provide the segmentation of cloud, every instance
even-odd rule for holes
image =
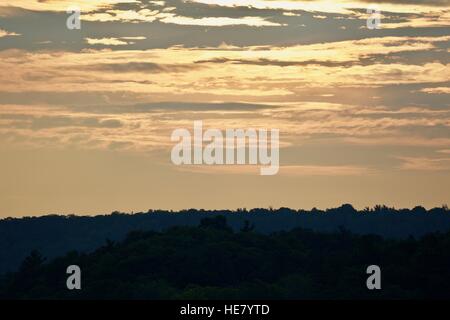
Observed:
[[[197,66],[186,64],[187,65],[179,64],[160,64],[148,62],[129,62],[127,63],[107,63],[92,65],[86,65],[82,67],[85,70],[90,70],[110,72],[119,73],[137,73],[150,73],[148,72],[157,73],[179,73],[191,71],[197,69],[201,69]]]
[[[359,0],[362,2],[380,4],[380,3],[385,4],[383,3],[394,4],[410,4],[416,5],[437,6],[441,6],[445,7],[449,5],[449,1],[447,0]]]
[[[401,1],[389,0],[383,0],[381,6],[379,1],[373,0],[334,1],[322,0],[303,1],[293,0],[192,0],[193,2],[211,5],[217,5],[225,7],[251,7],[261,9],[277,9],[289,11],[294,10],[302,10],[312,12],[335,13],[348,14],[355,8],[367,8],[369,4],[377,4],[381,7],[383,11],[391,11],[416,13],[423,12],[428,12],[431,10],[437,10],[436,8],[448,6],[448,1],[444,0],[405,0]]]
[[[450,24],[450,11],[445,12],[437,14],[438,13],[432,14],[426,14],[420,17],[415,16],[407,17],[406,21],[398,22],[392,22],[385,19],[380,25],[381,28],[386,29],[407,28],[442,27],[448,27]]]
[[[78,6],[83,12],[88,12],[104,8],[112,7],[116,4],[127,3],[139,3],[139,0],[75,0],[77,1],[69,0],[2,0],[2,6],[8,7],[16,7],[30,10],[41,11],[53,11],[66,12],[67,8],[74,5]]]
[[[0,28],[0,38],[5,37],[15,36],[19,36],[21,35],[13,32],[9,32]]]
[[[245,25],[255,27],[265,27],[282,26],[282,24],[268,21],[263,18],[259,17],[250,17],[250,16],[238,18],[222,17],[209,17],[197,18],[178,16],[169,16],[158,20],[164,23],[169,23],[183,25],[211,26],[219,27],[222,26]]]
[[[180,25],[199,26],[221,27],[226,26],[239,26],[243,25],[253,27],[268,27],[283,26],[283,24],[269,21],[263,17],[255,16],[232,17],[220,16],[194,17],[179,15],[176,14],[167,10],[165,11],[146,9],[142,9],[140,10],[110,10],[103,12],[94,12],[83,15],[83,20],[88,21],[115,22],[130,22],[134,23],[143,22],[153,22],[157,21],[163,23]]]
[[[116,151],[119,150],[123,151],[132,148],[134,145],[134,143],[129,141],[113,141],[108,144],[108,149]]]
[[[433,88],[423,88],[418,91],[422,92],[430,94],[450,94],[450,87],[437,87]]]
[[[70,116],[56,115],[48,116],[44,115],[22,114],[15,113],[3,114],[0,113],[0,119],[5,120],[15,120],[12,122],[7,122],[6,126],[10,128],[28,129],[35,130],[39,130],[56,128],[69,127],[103,128],[119,128],[123,126],[122,122],[117,119],[101,119],[93,117],[84,117]]]
[[[400,168],[404,170],[423,171],[445,171],[450,170],[450,158],[440,158],[418,157],[397,157],[403,162]]]
[[[144,50],[150,48],[167,48],[177,45],[188,47],[209,47],[218,45],[222,41],[238,46],[306,44],[394,35],[433,35],[446,34],[445,25],[449,14],[441,7],[433,6],[431,11],[404,13],[383,11],[382,25],[387,29],[372,32],[358,28],[366,25],[366,2],[346,2],[347,9],[342,13],[329,13],[318,10],[308,12],[293,9],[271,8],[272,4],[286,2],[290,5],[313,5],[316,9],[331,10],[337,5],[342,6],[341,1],[334,3],[319,1],[292,2],[286,1],[249,1],[249,6],[238,5],[229,7],[228,2],[210,5],[199,2],[171,0],[165,2],[165,7],[158,4],[141,1],[131,2],[93,2],[95,9],[82,11],[83,35],[76,32],[68,32],[64,26],[67,15],[66,10],[48,12],[52,6],[63,2],[51,1],[40,5],[39,11],[20,9],[21,15],[9,16],[2,20],[2,28],[12,28],[24,35],[24,39],[9,39],[0,43],[0,48],[24,48],[30,50],[56,50],[79,51],[94,46],[86,41],[85,37],[104,41],[95,43],[96,48],[104,46],[118,51],[126,47],[125,42],[134,49]],[[388,28],[397,28],[397,24],[411,23],[420,24],[420,29],[410,30],[414,27],[398,25],[400,32]],[[132,36],[145,36],[149,39],[128,40],[123,37],[128,33]],[[326,20],[317,19],[313,16],[328,16]],[[0,12],[14,7],[0,7]],[[294,13],[298,16],[286,16],[285,13]],[[438,27],[437,20],[442,26],[444,22],[444,27]],[[27,4],[18,0],[18,4]],[[58,24],[62,28],[54,28]],[[406,5],[398,5],[402,8]]]
[[[114,46],[121,45],[127,45],[128,43],[128,42],[120,40],[121,39],[115,38],[104,38],[98,39],[90,38],[86,38],[87,43],[91,45],[110,45]]]
[[[106,113],[113,114],[149,113],[157,111],[162,112],[184,111],[187,112],[198,112],[202,111],[208,113],[215,111],[220,112],[224,111],[233,112],[256,112],[254,111],[274,108],[278,107],[274,105],[254,104],[248,103],[224,103],[216,102],[218,103],[210,102],[212,103],[196,102],[169,101],[167,102],[153,102],[137,104],[131,104],[117,105],[110,103],[106,106],[100,106],[96,107],[91,105],[84,107],[75,106],[69,109],[74,112]]]
[[[3,90],[17,91],[22,90],[47,91],[50,86],[53,91],[92,91],[92,80],[96,83],[95,89],[99,91],[125,91],[169,94],[189,94],[217,96],[216,100],[223,100],[224,95],[234,96],[240,101],[245,97],[263,100],[268,96],[285,96],[296,93],[297,88],[330,87],[337,86],[372,87],[390,84],[411,83],[435,83],[447,81],[450,65],[443,62],[430,61],[419,65],[410,64],[406,61],[372,59],[373,55],[386,55],[407,52],[423,52],[435,49],[436,44],[448,40],[448,36],[440,37],[385,37],[327,43],[281,47],[267,46],[228,48],[217,47],[207,48],[187,48],[176,46],[166,49],[138,50],[87,50],[80,52],[52,52],[44,51],[29,53],[20,50],[0,51],[0,67],[11,72],[0,76]],[[179,77],[180,72],[186,75]]]
[[[216,58],[208,60],[200,60],[194,62],[199,64],[210,63],[221,64],[226,63],[246,65],[271,66],[285,67],[296,66],[307,66],[311,65],[313,66],[338,67],[344,67],[359,64],[358,62],[350,61],[345,62],[327,61],[321,61],[312,59],[303,61],[286,61],[261,58],[250,60],[252,59],[230,59],[225,57],[223,58]]]
[[[162,13],[157,10],[144,9],[136,10],[117,10],[109,9],[109,10],[97,12],[93,12],[82,15],[82,20],[89,21],[112,22],[116,21],[121,22],[130,22],[134,23],[143,22],[152,22],[157,20],[161,18],[165,18],[172,15],[169,13]]]
[[[134,44],[136,42],[133,40],[143,40],[147,38],[145,37],[122,37],[120,38],[85,38],[85,39],[89,45],[95,45],[114,46],[118,46]]]
[[[300,165],[285,165],[280,167],[277,175],[282,176],[286,176],[294,178],[300,176],[353,176],[366,175],[373,172],[373,170],[364,167],[354,166],[332,166]],[[187,165],[176,167],[177,171],[193,173],[224,175],[232,174],[233,175],[259,175],[261,166],[259,165],[217,165],[213,166],[201,165]]]
[[[168,139],[171,128],[191,126],[193,120],[204,119],[211,127],[263,127],[282,128],[284,144],[297,147],[327,142],[335,144],[376,147],[402,146],[413,148],[445,149],[448,145],[449,119],[447,93],[450,65],[445,55],[450,37],[444,30],[431,30],[411,36],[407,31],[369,33],[354,28],[360,16],[353,11],[337,15],[317,12],[313,13],[290,10],[301,16],[285,16],[283,10],[206,5],[199,3],[184,3],[167,12],[160,2],[158,8],[133,9],[136,4],[116,4],[91,10],[87,15],[108,14],[121,23],[85,21],[86,34],[69,33],[67,41],[72,43],[71,35],[83,42],[74,51],[62,45],[60,49],[26,50],[21,47],[10,50],[0,50],[0,68],[9,72],[0,74],[0,103],[9,104],[9,117],[4,111],[1,120],[1,134],[28,136],[28,141],[59,141],[63,146],[78,144],[95,148],[144,151],[170,147]],[[235,24],[250,16],[255,21],[283,24],[299,19],[314,21],[314,15],[326,15],[328,19],[321,21],[326,27],[309,24],[310,30],[284,28],[291,38],[278,37],[277,28],[259,28]],[[313,171],[317,174],[358,174],[358,168],[336,165],[314,168],[314,164],[287,168],[287,172],[300,175]],[[350,27],[338,42],[334,32],[322,32],[339,22]],[[182,23],[201,22],[196,25],[168,25],[161,19],[187,17]],[[394,23],[416,18],[409,14],[399,15],[389,14],[389,21]],[[200,35],[214,40],[214,44],[193,45],[192,38],[201,39]],[[140,18],[153,19],[154,23],[138,23]],[[11,117],[12,103],[20,110]],[[231,41],[223,39],[222,35],[230,35]],[[244,41],[232,41],[235,35]],[[250,45],[254,40],[264,44]],[[59,14],[44,13],[60,18]],[[169,0],[165,5],[173,6]]]
[[[365,167],[357,166],[340,166],[300,165],[293,165],[289,166],[280,166],[280,175],[286,175],[291,177],[300,176],[358,176],[370,174],[375,172],[373,170]]]

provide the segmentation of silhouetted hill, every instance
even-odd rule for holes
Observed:
[[[150,211],[146,213],[125,214],[116,212],[111,214],[92,217],[76,216],[64,216],[52,215],[40,217],[28,217],[19,219],[9,218],[0,220],[0,273],[16,270],[22,260],[34,249],[39,250],[44,256],[51,258],[64,254],[70,250],[77,250],[81,252],[88,252],[100,246],[107,239],[118,241],[124,239],[125,235],[133,230],[146,230],[161,231],[174,226],[196,226],[204,217],[226,216],[229,224],[234,230],[240,230],[247,219],[254,226],[256,232],[267,234],[283,230],[287,231],[297,227],[309,228],[316,231],[325,232],[332,232],[344,227],[354,233],[361,234],[374,234],[391,238],[405,238],[412,235],[417,237],[430,232],[450,230],[450,215],[447,207],[437,208],[428,211],[421,207],[417,207],[411,210],[406,209],[398,210],[381,206],[357,212],[351,205],[344,205],[339,208],[322,211],[315,209],[309,211],[281,208],[277,210],[259,209],[230,211],[226,210],[213,211],[197,210],[192,209],[178,212],[160,211]]]
[[[245,299],[349,299],[395,298],[403,299],[450,298],[450,232],[427,235],[418,240],[411,238],[399,240],[390,240],[374,235],[356,235],[344,229],[333,233],[320,233],[298,228],[268,235],[254,232],[248,223],[241,231],[235,232],[228,226],[224,217],[205,218],[199,227],[174,227],[164,232],[146,231],[136,231],[129,234],[121,243],[109,242],[90,254],[69,253],[48,263],[35,251],[24,260],[18,272],[0,278],[0,298],[59,299]],[[66,287],[66,268],[70,265],[79,265],[82,271],[82,290],[69,291]],[[382,290],[368,290],[366,286],[366,267],[374,264],[380,266],[382,274]]]

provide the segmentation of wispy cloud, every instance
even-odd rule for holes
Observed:
[[[357,166],[341,166],[297,165],[291,165],[289,166],[280,166],[278,174],[280,175],[294,178],[301,176],[351,176],[366,175],[375,172],[371,169]],[[252,165],[222,165],[216,166],[196,165],[194,166],[180,166],[176,168],[179,171],[193,173],[224,175],[232,174],[233,175],[259,175],[260,166]]]
[[[450,94],[450,87],[437,87],[433,88],[426,88],[420,89],[420,93],[421,92],[432,94]]]
[[[21,35],[13,32],[9,32],[0,28],[0,38],[4,37],[13,36],[19,36]]]
[[[450,170],[450,157],[444,158],[439,158],[417,157],[399,157],[403,162],[400,168],[404,170],[430,171],[443,171]]]
[[[143,40],[147,38],[145,37],[123,37],[119,38],[85,38],[88,44],[93,45],[115,46],[121,46],[126,45],[133,44],[138,40]]]

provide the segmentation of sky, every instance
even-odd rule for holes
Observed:
[[[114,211],[133,212],[155,209],[229,209],[262,207],[327,208],[351,202],[357,209],[382,204],[400,208],[421,205],[428,208],[450,203],[450,0],[321,1],[267,0],[83,0],[0,0],[0,195],[0,218],[50,214],[100,214]],[[205,128],[280,129],[280,170],[276,176],[260,176],[253,166],[175,166],[171,160],[171,132],[180,128],[191,130],[195,120],[202,120]],[[66,28],[69,7],[81,8],[81,30]],[[374,6],[381,11],[379,29],[367,28],[368,10]]]

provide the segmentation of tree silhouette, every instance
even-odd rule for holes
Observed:
[[[218,217],[202,219],[198,227],[176,226],[161,232],[151,231],[134,231],[128,234],[123,241],[103,245],[89,254],[79,254],[73,251],[46,263],[40,252],[34,251],[25,258],[18,271],[0,277],[0,298],[39,299],[269,299],[427,299],[431,298],[450,299],[450,232],[430,233],[420,238],[386,239],[377,235],[358,235],[343,227],[332,233],[323,233],[301,228],[268,234],[264,234],[253,231],[249,220],[239,232],[234,232],[223,215]],[[66,267],[73,264],[81,265],[83,272],[83,290],[75,292],[65,289]],[[372,291],[366,289],[366,267],[373,264],[381,265],[384,290]]]

